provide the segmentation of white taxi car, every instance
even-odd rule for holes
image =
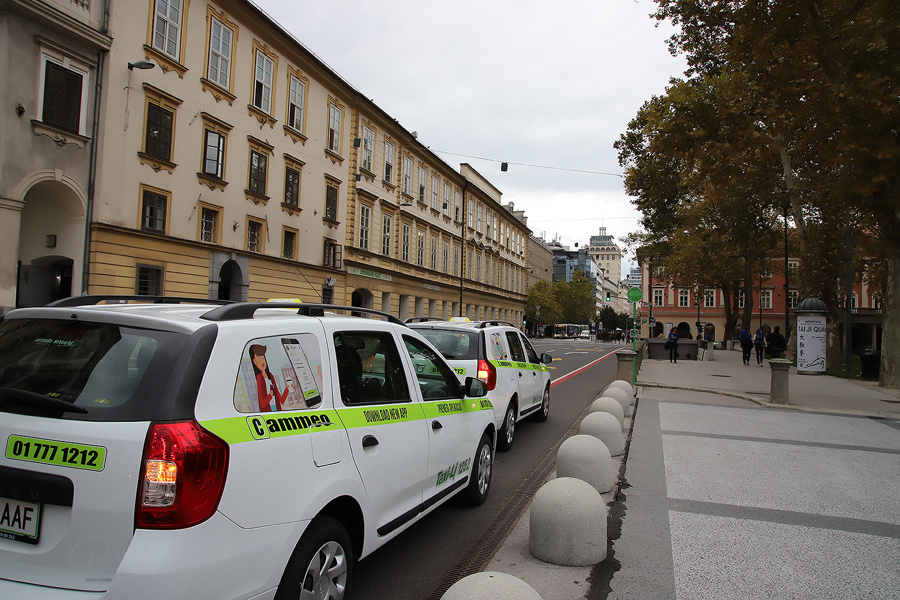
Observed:
[[[504,451],[512,447],[517,422],[527,417],[540,421],[547,421],[550,407],[550,373],[546,365],[552,362],[551,354],[538,355],[527,338],[513,324],[502,321],[471,321],[465,317],[454,317],[449,322],[423,318],[408,319],[407,324],[425,337],[442,353],[460,377],[476,376],[487,385],[489,398],[494,408],[495,422],[498,429],[498,449]]]
[[[491,482],[496,427],[484,384],[471,377],[462,385],[453,370],[425,339],[393,317],[378,313],[384,320],[329,314],[341,307],[284,303],[237,303],[215,307],[194,303],[127,303],[86,306],[97,299],[82,297],[59,301],[55,306],[11,311],[0,325],[0,509],[0,598],[105,599],[180,598],[202,599],[343,598],[351,584],[354,564],[455,494],[473,506],[484,502]]]

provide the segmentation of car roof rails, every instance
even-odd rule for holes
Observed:
[[[404,321],[405,324],[425,322],[430,322],[442,321],[444,320],[439,318],[433,317],[411,317]]]
[[[509,326],[515,328],[513,324],[507,321],[491,320],[487,321],[484,321],[477,324],[477,328],[485,328],[489,326],[495,326],[504,325]]]
[[[403,321],[391,314],[363,307],[345,306],[325,304],[313,304],[289,302],[248,302],[246,303],[234,303],[220,306],[209,311],[201,316],[202,319],[217,322],[248,319],[253,318],[257,310],[262,309],[275,308],[296,310],[296,314],[303,316],[319,317],[324,315],[326,311],[348,311],[352,313],[363,313],[381,317],[393,324],[404,325]]]
[[[167,296],[121,295],[82,295],[63,298],[47,304],[48,307],[72,307],[98,305],[103,301],[110,305],[136,303],[171,304],[208,304],[223,305],[232,301],[204,298],[198,298]]]

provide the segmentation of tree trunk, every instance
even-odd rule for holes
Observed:
[[[733,288],[731,283],[726,283],[721,288],[723,294],[725,314],[725,330],[723,333],[723,340],[732,340],[736,338],[735,333],[735,328],[737,321],[737,295],[732,292]]]
[[[885,226],[880,236],[884,246],[886,259],[886,273],[885,294],[883,310],[880,379],[880,386],[900,388],[900,373],[898,369],[900,365],[900,309],[900,256],[900,235],[893,232],[888,232]]]
[[[741,318],[742,327],[746,328],[750,328],[752,320],[754,307],[753,296],[753,263],[747,258],[745,258],[745,265],[743,286],[744,296],[744,306]]]

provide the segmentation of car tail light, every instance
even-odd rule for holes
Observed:
[[[490,391],[494,389],[496,385],[496,369],[493,364],[486,360],[481,359],[478,361],[477,372],[477,378],[486,384],[488,391]]]
[[[173,529],[190,527],[207,519],[215,512],[224,489],[229,457],[228,446],[224,441],[205,430],[195,420],[170,423],[152,423],[146,439],[138,492],[135,522],[136,528],[151,529]]]

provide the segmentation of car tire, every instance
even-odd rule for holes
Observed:
[[[493,451],[490,437],[486,434],[481,437],[470,473],[470,479],[460,496],[462,502],[470,506],[477,506],[482,504],[486,499],[490,488],[493,463]]]
[[[275,600],[296,600],[302,597],[342,599],[346,596],[354,565],[353,551],[348,533],[340,521],[327,517],[318,517],[312,521],[298,542],[288,562],[275,596]]]
[[[502,426],[498,434],[498,438],[497,447],[498,451],[508,451],[512,446],[514,438],[516,425],[516,407],[514,402],[510,402],[505,413]]]
[[[548,419],[550,407],[550,389],[548,384],[544,391],[541,407],[532,417],[533,420],[539,422],[544,422]]]

